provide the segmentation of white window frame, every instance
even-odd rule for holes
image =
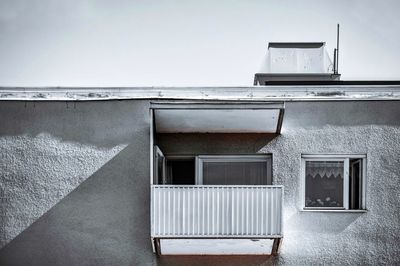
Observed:
[[[305,211],[361,211],[366,210],[366,179],[367,181],[366,172],[366,154],[301,154],[301,171],[300,175],[301,179],[301,209]],[[342,161],[344,164],[343,193],[343,207],[306,207],[305,204],[306,175],[305,176],[306,164],[307,161]],[[362,200],[362,209],[358,210],[353,210],[349,209],[349,173],[350,159],[362,159]]]
[[[271,183],[272,181],[272,155],[264,154],[262,155],[200,155],[196,156],[195,168],[196,176],[195,174],[196,185],[203,185],[203,163],[206,162],[263,162],[267,163],[270,158],[271,162]]]

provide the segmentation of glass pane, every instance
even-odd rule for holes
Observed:
[[[305,203],[305,207],[319,207],[323,208],[336,207],[343,207],[343,193],[344,163],[341,161],[306,161],[306,180]]]
[[[268,174],[267,161],[253,162],[244,162],[237,161],[233,162],[203,162],[203,184],[212,185],[268,185]]]
[[[157,156],[157,170],[158,180],[158,184],[163,184],[163,171],[164,157]]]

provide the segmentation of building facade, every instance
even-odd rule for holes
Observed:
[[[0,208],[0,265],[323,265],[328,264],[357,265],[400,264],[400,222],[400,82],[341,82],[338,75],[310,73],[295,73],[283,81],[280,73],[262,73],[255,76],[255,84],[268,86],[233,87],[171,88],[0,88]],[[164,256],[168,254],[259,254],[255,256]],[[320,49],[324,44],[314,44],[306,49]],[[281,48],[286,44],[274,44],[270,46]],[[319,59],[321,54],[317,51],[314,55]]]

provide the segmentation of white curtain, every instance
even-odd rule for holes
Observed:
[[[323,178],[343,178],[343,172],[344,166],[343,162],[337,162],[317,161],[313,162],[309,161],[310,162],[306,162],[306,175],[309,175],[314,178],[318,177]]]

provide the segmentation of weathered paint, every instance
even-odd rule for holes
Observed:
[[[78,87],[30,87],[26,88],[22,87],[0,87],[0,101],[12,101],[16,100],[27,101],[87,101],[110,100],[144,99],[189,100],[220,100],[224,101],[229,100],[264,101],[302,101],[365,100],[400,100],[400,85],[395,84],[393,85],[338,85],[330,86],[326,85],[300,86],[263,86],[241,87],[110,87],[94,87],[96,88]]]
[[[287,265],[336,264],[399,264],[399,225],[400,147],[400,104],[395,101],[286,103],[285,117],[281,135],[257,134],[211,134],[197,135],[162,134],[157,137],[158,144],[169,153],[181,153],[190,150],[202,154],[272,152],[274,183],[285,185],[284,239],[279,258],[259,257],[155,257],[150,246],[149,180],[149,101],[110,101],[71,103],[37,102],[33,103],[9,102],[0,104],[0,115],[2,122],[0,128],[1,169],[14,169],[10,176],[1,171],[1,185],[6,204],[2,204],[0,235],[3,243],[8,242],[0,251],[0,265],[233,265],[263,265],[271,263]],[[326,213],[300,212],[300,153],[319,153],[323,152],[346,153],[367,153],[367,213]],[[19,231],[28,226],[23,232],[13,239],[13,230],[2,221],[14,218],[15,224],[20,223]],[[20,188],[25,188],[24,193],[13,193]],[[25,213],[25,209],[33,210],[34,215]],[[14,209],[20,214],[13,217]],[[58,189],[62,194],[51,192]]]

